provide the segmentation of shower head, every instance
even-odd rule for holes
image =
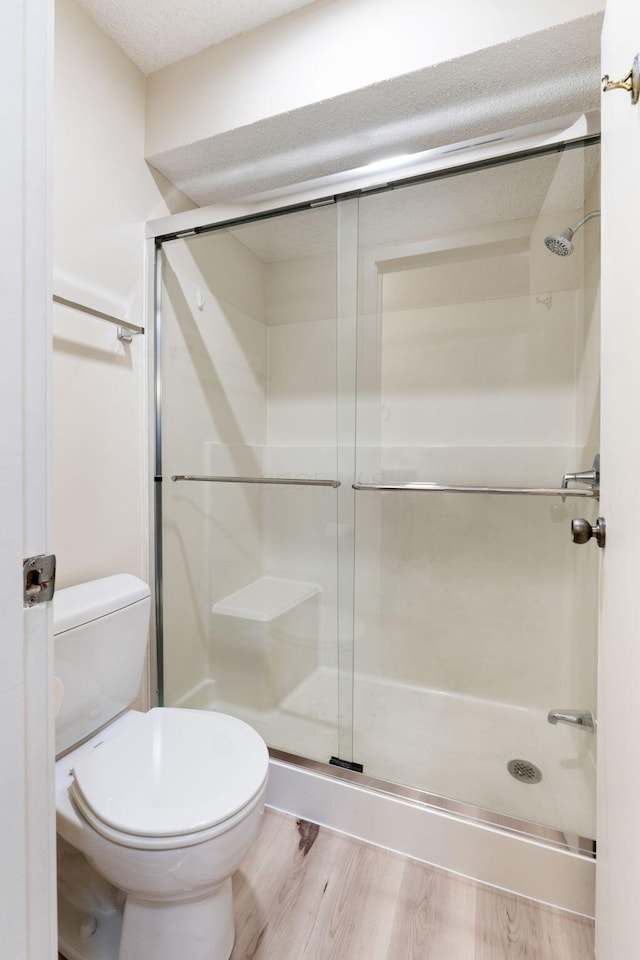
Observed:
[[[568,228],[561,233],[554,235],[550,235],[545,238],[544,242],[547,247],[552,253],[562,257],[569,256],[573,251],[573,245],[572,240],[574,232],[573,228]]]
[[[564,257],[568,256],[573,253],[573,245],[572,240],[575,232],[583,226],[588,220],[601,215],[601,211],[597,210],[591,212],[584,217],[573,226],[557,234],[547,236],[544,241],[549,251],[556,255]]]

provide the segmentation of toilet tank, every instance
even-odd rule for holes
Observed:
[[[147,647],[150,606],[150,591],[148,585],[132,575],[121,574],[57,590],[53,602],[54,638],[54,672],[63,685],[63,700],[55,721],[56,756],[79,743],[126,709],[138,697]]]

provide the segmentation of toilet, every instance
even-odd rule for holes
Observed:
[[[234,944],[231,879],[255,838],[263,812],[268,770],[268,753],[262,738],[249,726],[236,718],[215,712],[159,707],[144,713],[129,709],[138,692],[145,661],[150,605],[149,587],[135,576],[117,575],[57,591],[54,601],[54,664],[63,700],[56,718],[56,817],[58,848],[59,949],[68,960],[228,960]]]

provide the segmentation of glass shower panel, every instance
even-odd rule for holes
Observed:
[[[167,242],[163,248],[162,332],[163,598],[164,704],[225,711],[247,721],[276,749],[326,761],[339,750],[338,697],[338,528],[336,363],[337,349],[336,208],[291,214]]]
[[[461,487],[560,488],[565,474],[589,470],[598,451],[599,393],[599,220],[595,217],[576,233],[572,256],[554,256],[543,241],[599,207],[599,149],[594,146],[519,161],[363,198],[359,209],[359,282],[355,585],[354,760],[364,765],[364,773],[548,827],[569,836],[594,837],[595,734],[591,728],[548,723],[549,710],[595,711],[598,549],[571,543],[571,520],[582,515],[595,522],[598,501],[590,498],[470,493]],[[458,487],[449,491],[402,489],[407,483]]]

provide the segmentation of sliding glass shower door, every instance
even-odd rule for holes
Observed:
[[[590,473],[598,448],[599,400],[599,221],[594,217],[575,238],[571,256],[552,254],[544,241],[599,207],[597,146],[536,158],[361,199],[357,441],[354,756],[371,776],[411,785],[428,792],[588,838],[594,837],[595,703],[598,553],[595,543],[577,547],[571,540],[571,520],[581,516],[595,523],[598,506]],[[577,711],[584,723],[548,723],[549,711]],[[585,471],[583,482],[566,481],[571,495],[558,496],[565,475]]]
[[[384,782],[530,824],[578,849],[579,837],[594,838],[596,622],[598,548],[571,543],[571,521],[597,517],[597,477],[593,465],[599,449],[599,222],[596,214],[574,231],[573,252],[544,238],[562,233],[599,208],[597,145],[551,152],[298,210],[163,241],[158,393],[161,425],[162,518],[158,530],[164,703],[230,712],[255,726],[273,749],[323,763],[338,762]]]
[[[335,206],[210,232],[166,243],[163,248],[161,349],[163,501],[162,535],[164,703],[230,712],[253,725],[274,749],[325,761],[340,754],[344,713],[350,742],[351,702],[341,702],[338,575],[341,529],[352,526],[339,486],[337,397],[341,390],[337,315],[340,308]],[[347,645],[349,677],[352,663],[352,644]]]

